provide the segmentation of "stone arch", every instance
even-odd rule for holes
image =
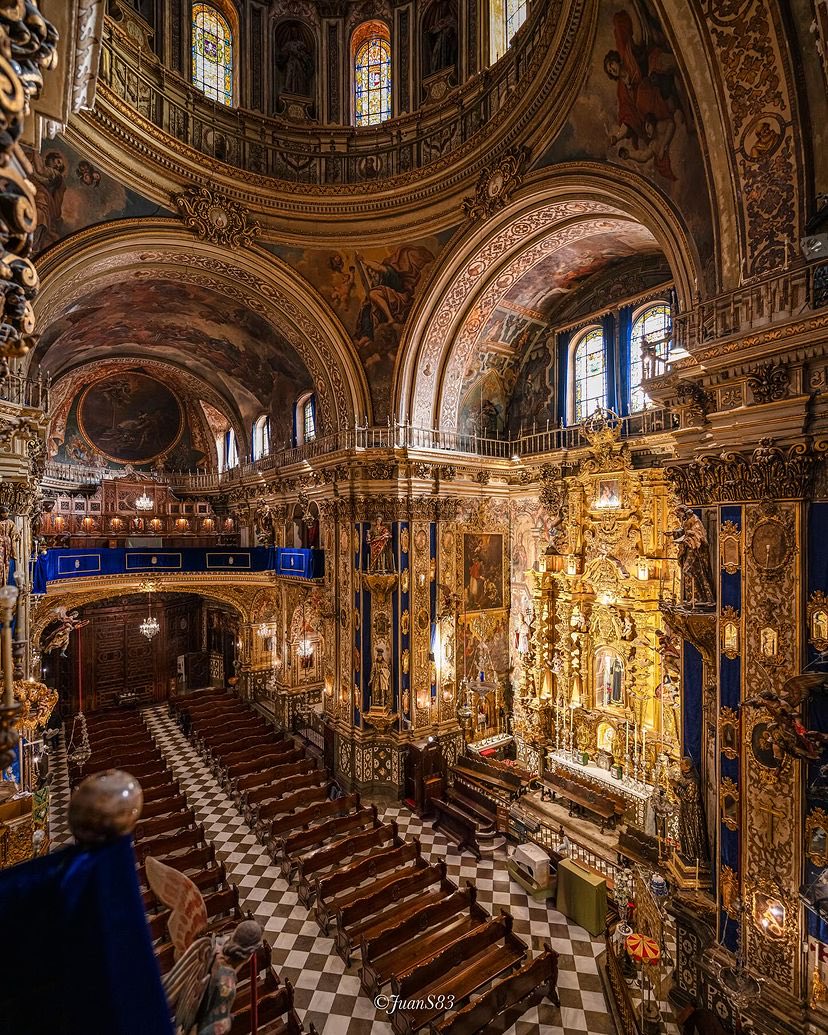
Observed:
[[[329,434],[372,414],[366,377],[348,334],[320,295],[286,264],[262,248],[231,250],[194,238],[172,220],[121,220],[84,230],[58,243],[43,260],[40,271],[43,286],[36,302],[38,325],[43,330],[99,289],[124,281],[124,277],[163,279],[215,291],[269,322],[294,349],[309,373],[318,399],[321,433]],[[43,361],[41,349],[30,354],[29,365]]]
[[[463,368],[474,342],[472,332],[510,277],[510,269],[526,269],[560,245],[577,240],[597,221],[607,225],[638,224],[650,232],[671,266],[680,308],[687,308],[695,297],[702,274],[698,251],[676,208],[659,190],[638,175],[599,163],[580,163],[560,166],[531,175],[511,203],[488,221],[472,224],[457,242],[450,259],[434,272],[407,325],[395,371],[395,405],[399,420],[453,431],[457,424]]]

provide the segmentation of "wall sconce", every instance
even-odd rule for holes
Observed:
[[[176,523],[176,529],[181,532],[185,532],[189,530],[189,522],[184,517],[177,519]]]
[[[214,522],[212,518],[205,518],[203,522],[203,529],[208,532],[212,530],[214,526]]]
[[[646,558],[639,558],[636,570],[636,574],[639,581],[647,581],[649,577],[649,566]]]
[[[84,531],[89,532],[94,528],[94,522],[92,518],[87,516],[83,519],[82,524]]]
[[[786,911],[785,906],[779,899],[757,892],[754,896],[754,919],[758,927],[771,939],[780,940],[785,937]]]
[[[163,525],[162,521],[158,518],[153,518],[149,523],[149,527],[154,531],[159,531],[162,529]]]
[[[115,531],[120,530],[123,526],[123,522],[120,518],[116,517],[111,520],[110,524],[110,528]]]

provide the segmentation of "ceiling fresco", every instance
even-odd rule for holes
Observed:
[[[101,289],[79,302],[45,329],[34,358],[54,377],[80,363],[123,355],[141,356],[174,364],[207,382],[236,406],[245,426],[263,412],[272,414],[274,445],[289,440],[292,428],[292,405],[298,395],[314,386],[299,355],[269,322],[238,303],[200,286],[177,282],[134,277],[120,284]]]
[[[116,219],[168,214],[164,209],[119,183],[81,155],[61,137],[45,139],[39,152],[29,147],[23,147],[33,169],[32,178],[35,185],[38,226],[34,233],[33,250],[36,256],[61,239],[79,230],[99,223]]]
[[[703,266],[712,270],[714,242],[712,222],[701,147],[691,105],[675,56],[649,0],[630,0],[626,4],[603,4],[587,78],[571,109],[567,123],[535,168],[582,160],[607,161],[650,179],[680,208],[698,248]]]

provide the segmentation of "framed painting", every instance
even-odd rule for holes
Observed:
[[[464,533],[462,548],[463,582],[464,605],[467,611],[500,610],[504,608],[504,538],[502,533]]]

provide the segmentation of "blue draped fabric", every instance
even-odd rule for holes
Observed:
[[[631,343],[633,323],[633,306],[624,306],[618,312],[618,360],[619,384],[618,413],[623,416],[630,412],[631,394]]]
[[[697,769],[701,773],[701,726],[702,704],[703,662],[700,652],[691,644],[684,640],[683,663],[683,754],[690,755]]]
[[[567,424],[569,417],[567,409],[570,347],[572,336],[571,332],[557,334],[557,388],[556,411],[558,425]]]
[[[809,508],[807,523],[807,597],[819,590],[828,596],[828,503],[812,503]],[[824,756],[820,762],[808,763],[803,774],[806,782],[807,798],[806,808],[808,812],[819,807],[828,810],[828,789],[820,791],[819,767],[827,761]],[[808,706],[806,727],[822,731],[828,731],[828,692],[824,691],[811,694]],[[806,910],[808,933],[828,944],[828,924],[820,920],[812,910]],[[817,663],[817,653],[812,644],[807,645],[807,663],[812,666],[811,671],[826,672],[826,666]],[[816,879],[821,869],[806,860],[805,882],[809,885]],[[810,635],[809,629],[806,634],[806,641]]]
[[[130,838],[126,837],[91,852],[73,846],[0,872],[0,912],[7,937],[0,988],[0,1035],[173,1035],[171,1024],[146,921]]]
[[[177,549],[107,548],[50,549],[36,560],[34,572],[34,593],[46,593],[47,582],[91,576],[154,572],[212,572],[221,573],[274,571],[278,574],[304,578],[321,578],[324,572],[324,550],[282,547],[222,548],[192,548]]]
[[[316,400],[316,397],[314,393],[309,400],[313,424],[313,431],[314,437],[318,434]]]
[[[615,332],[615,319],[614,314],[608,313],[601,320],[605,360],[606,382],[606,407],[618,413],[618,362]]]
[[[292,422],[291,443],[291,447],[294,448],[298,446],[298,430],[297,426],[298,414],[298,402],[292,406]]]

